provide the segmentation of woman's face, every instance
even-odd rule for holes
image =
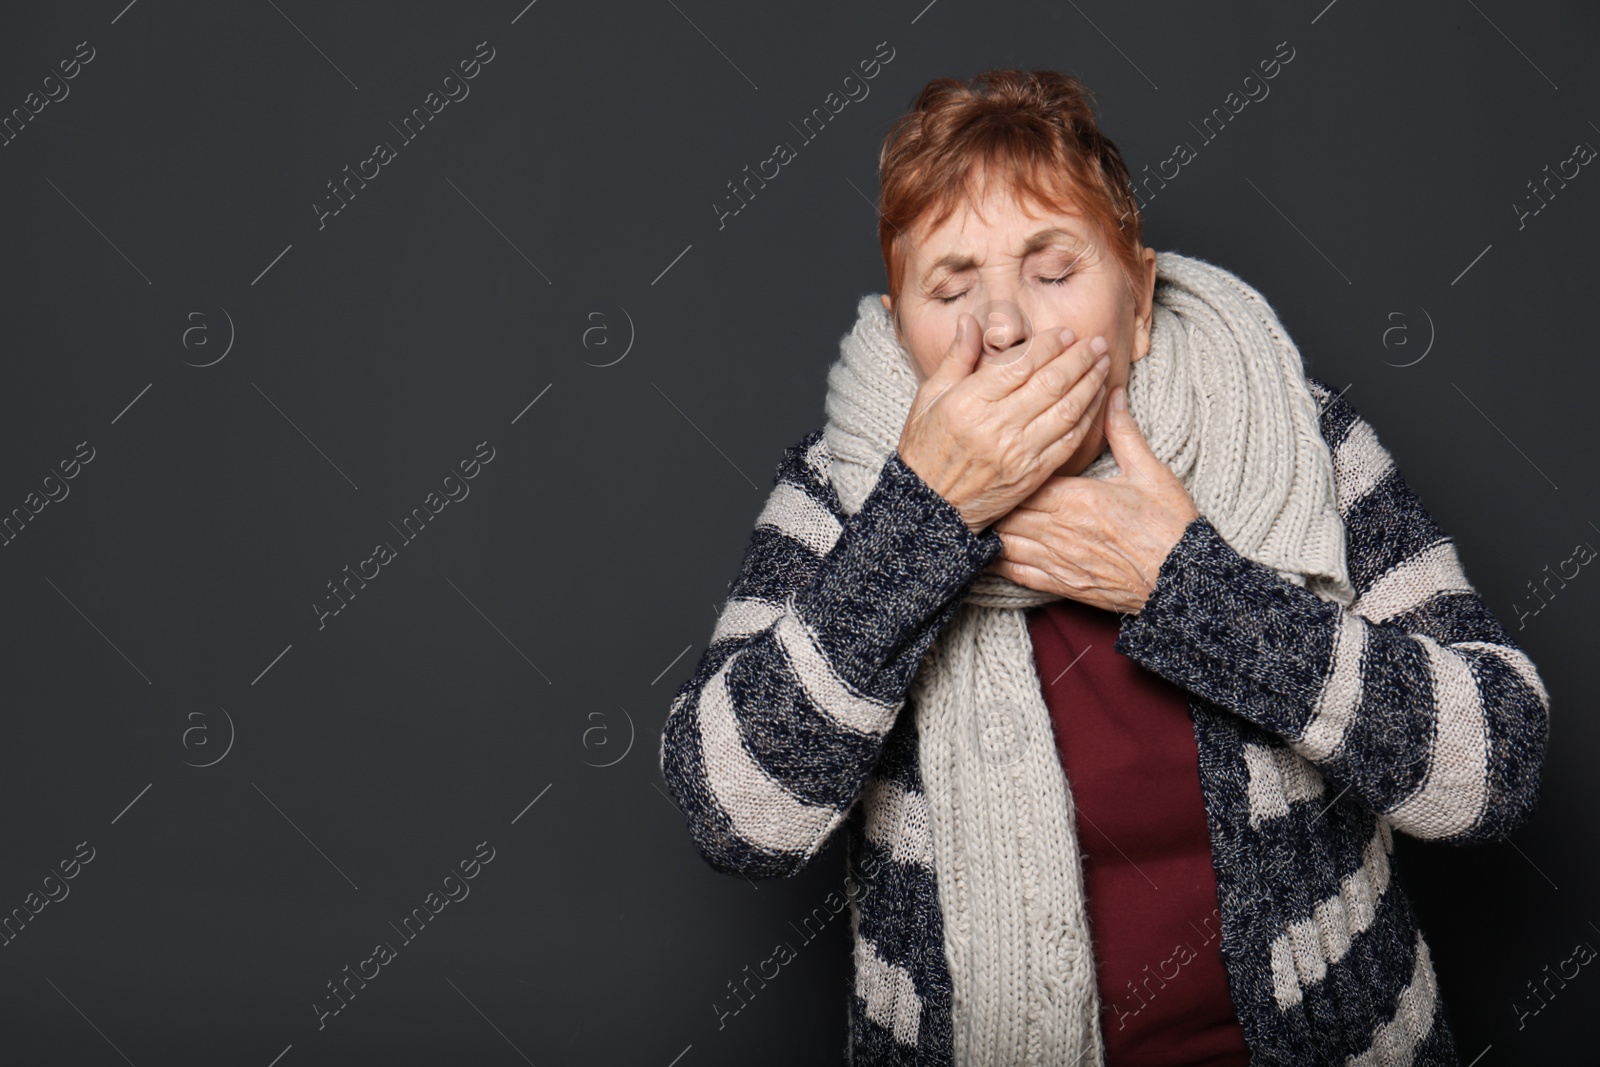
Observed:
[[[1085,217],[1038,208],[1028,215],[1009,193],[996,188],[978,209],[965,202],[935,230],[919,229],[908,236],[912,245],[898,300],[884,294],[883,305],[895,316],[897,337],[912,356],[921,381],[935,370],[954,338],[959,315],[974,313],[983,334],[982,360],[1022,358],[1037,332],[1063,325],[1072,329],[1080,341],[1104,335],[1112,361],[1106,381],[1107,391],[1127,382],[1131,364],[1149,352],[1155,250],[1142,248],[1141,263],[1145,269],[1137,293],[1131,292],[1114,257],[1099,244],[1096,226]],[[1077,475],[1106,449],[1103,425],[1105,397],[1090,412],[1092,430],[1056,474]]]

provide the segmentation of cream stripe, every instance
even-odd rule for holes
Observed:
[[[1439,592],[1475,592],[1462,570],[1454,544],[1447,540],[1441,540],[1403,561],[1381,577],[1349,608],[1377,624],[1424,603]]]
[[[815,705],[825,714],[843,726],[864,735],[882,735],[892,724],[899,706],[858,695],[845,684],[817,643],[814,636],[793,610],[788,610],[777,620],[775,637],[785,652],[802,687]]]
[[[1280,1008],[1289,1008],[1299,1003],[1302,998],[1302,994],[1295,971],[1294,955],[1289,936],[1280,934],[1270,945],[1270,954],[1274,997]]]
[[[1377,913],[1378,903],[1389,884],[1392,837],[1385,833],[1381,819],[1364,849],[1361,866],[1341,879],[1339,890],[1316,905],[1311,916],[1293,923],[1273,941],[1270,950],[1274,996],[1280,1008],[1289,1008],[1301,1001],[1303,989],[1323,979],[1330,964],[1336,964],[1348,953],[1352,939],[1370,927]]]
[[[1392,457],[1379,441],[1371,425],[1358,415],[1352,422],[1344,439],[1332,455],[1338,499],[1337,505],[1341,515],[1347,515],[1353,506],[1382,480],[1394,466]]]
[[[1365,650],[1367,623],[1352,611],[1341,612],[1341,626],[1336,632],[1332,670],[1320,693],[1318,706],[1302,735],[1293,745],[1300,754],[1313,761],[1323,761],[1338,751],[1361,699],[1363,686],[1362,661]]]
[[[1417,1046],[1428,1037],[1433,1027],[1437,1001],[1436,979],[1428,947],[1419,930],[1415,940],[1414,954],[1415,962],[1410,984],[1398,995],[1395,1017],[1379,1026],[1374,1035],[1371,1047],[1360,1055],[1347,1059],[1347,1067],[1408,1067],[1413,1061]]]
[[[1323,781],[1320,775],[1305,759],[1284,746],[1247,743],[1243,749],[1249,775],[1247,790],[1250,822],[1253,827],[1268,819],[1289,815],[1291,804],[1319,797],[1323,791]]]
[[[866,1017],[891,1031],[897,1043],[915,1048],[920,1020],[921,1004],[913,979],[907,969],[886,962],[880,957],[875,943],[860,934],[858,928],[855,933],[854,957],[856,966],[855,986],[857,995],[864,1001]]]
[[[819,556],[825,555],[837,541],[842,532],[841,523],[824,504],[815,499],[794,483],[781,480],[774,488],[756,522],[756,526],[769,525],[804,545]]]
[[[1287,935],[1292,951],[1298,988],[1302,989],[1318,982],[1325,976],[1328,961],[1323,953],[1315,917],[1290,924]]]
[[[760,598],[733,598],[728,601],[719,616],[710,641],[711,645],[725,638],[747,636],[758,633],[765,629],[784,613],[786,607]]]
[[[1409,834],[1425,838],[1447,837],[1469,829],[1478,821],[1486,803],[1488,747],[1485,716],[1480,690],[1465,659],[1425,634],[1412,634],[1428,651],[1433,691],[1432,701],[1437,710],[1426,775],[1417,792],[1388,812],[1392,823]]]
[[[706,770],[705,780],[716,801],[732,823],[734,833],[754,846],[777,852],[807,852],[844,816],[830,808],[805,804],[763,771],[742,743],[727,682],[729,667],[739,657],[731,657],[704,686],[697,707],[700,742]]]
[[[894,781],[869,775],[864,789],[865,837],[887,850],[895,861],[919,864],[931,870],[934,865],[928,811],[924,796],[906,789]]]

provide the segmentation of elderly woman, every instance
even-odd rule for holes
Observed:
[[[717,870],[759,878],[801,871],[844,826],[854,955],[847,1062],[982,1065],[1458,1064],[1428,949],[1392,864],[1393,831],[1449,843],[1503,839],[1537,803],[1549,700],[1539,674],[1465,578],[1454,546],[1411,491],[1371,427],[1331,385],[1311,376],[1267,301],[1233,274],[1201,260],[1144,248],[1125,162],[1098,129],[1084,86],[1056,72],[989,71],[970,82],[931,81],[890,133],[881,152],[881,239],[889,294],[865,297],[828,378],[827,423],[788,449],[708,648],[670,706],[660,763],[701,855]]]

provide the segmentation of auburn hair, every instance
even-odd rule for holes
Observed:
[[[985,191],[975,185],[980,170],[986,181],[1001,180],[1023,203],[1043,204],[1059,212],[1083,214],[1095,225],[1130,287],[1136,291],[1143,274],[1141,220],[1127,167],[1114,143],[1101,132],[1092,106],[1093,94],[1078,78],[1051,70],[996,69],[982,72],[968,82],[946,77],[928,82],[886,136],[879,154],[880,197],[878,231],[891,297],[898,303],[908,253],[915,251],[907,235],[925,221],[931,231],[943,223],[964,200],[977,203]]]

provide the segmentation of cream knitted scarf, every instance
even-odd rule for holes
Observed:
[[[1087,924],[1073,806],[1034,661],[1024,609],[1058,599],[987,571],[979,575],[949,626],[924,657],[907,699],[914,711],[951,984],[956,1067],[1100,1065],[1104,1063],[1094,962]],[[1263,296],[1233,274],[1201,260],[1167,252],[1158,254],[1150,352],[1130,365],[1129,408],[1152,450],[1181,479],[1200,511],[1239,553],[1273,568],[1289,581],[1347,605],[1355,598],[1346,573],[1343,526],[1336,505],[1330,452],[1318,429],[1318,405],[1306,385],[1301,356]],[[841,339],[841,358],[829,369],[825,437],[832,456],[832,480],[847,516],[857,513],[898,441],[918,386],[915,368],[877,294],[860,299],[856,326]],[[1108,447],[1081,476],[1113,477],[1121,472]]]

